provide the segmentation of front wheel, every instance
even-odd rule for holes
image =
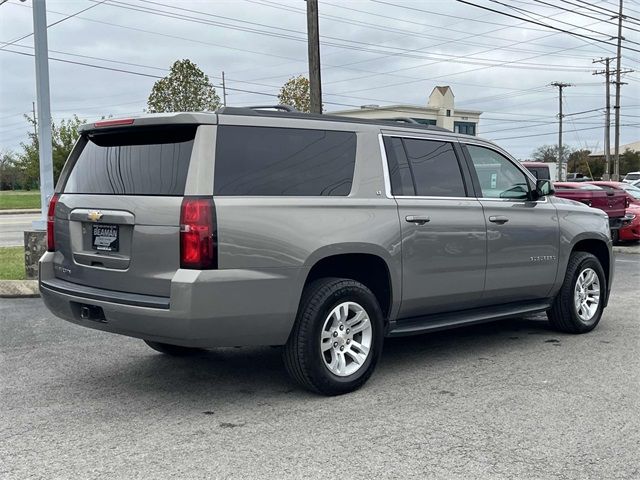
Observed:
[[[313,282],[305,288],[296,321],[288,341],[283,350],[284,363],[289,374],[300,384],[310,390],[327,395],[337,395],[347,393],[357,389],[365,383],[373,372],[381,353],[383,341],[383,316],[376,298],[366,286],[354,280],[337,278],[325,278]]]
[[[586,252],[572,252],[568,264],[564,282],[547,315],[552,326],[557,330],[569,333],[585,333],[594,329],[601,319],[606,292],[606,277],[599,261],[594,255]]]

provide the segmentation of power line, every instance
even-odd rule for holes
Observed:
[[[57,21],[47,25],[47,29],[63,22],[80,14],[98,6],[106,2],[108,0],[101,0],[96,3],[88,7],[67,16]],[[4,43],[1,47],[0,45],[0,50],[5,48],[16,43],[33,35],[33,32],[30,33],[9,42],[1,42]]]
[[[505,16],[520,20],[528,21],[528,22],[543,26],[547,28],[555,30],[575,36],[591,40],[616,47],[616,44],[603,40],[597,39],[587,35],[585,35],[542,23],[535,20],[528,20],[521,17],[484,6],[476,4],[466,0],[456,0],[457,2],[469,5],[478,8],[496,13]],[[622,47],[635,52],[640,52],[640,49],[637,49],[627,46]],[[631,43],[637,43],[636,41]]]
[[[536,2],[548,6],[552,8],[556,8],[564,11],[583,16],[588,18],[597,20],[604,23],[611,25],[617,25],[612,22],[600,19],[594,16],[566,8],[556,5],[551,4],[542,0],[533,0]],[[636,29],[628,26],[626,28],[640,33],[640,29]]]

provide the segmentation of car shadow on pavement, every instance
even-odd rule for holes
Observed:
[[[264,398],[281,395],[293,395],[302,398],[315,396],[299,388],[287,375],[281,359],[281,349],[273,347],[220,348],[185,357],[173,357],[154,352],[139,341],[127,355],[112,361],[92,366],[79,381],[90,387],[97,397],[106,391],[157,399],[164,395],[174,399],[198,401],[203,398],[256,397]],[[558,337],[539,316],[493,322],[423,335],[387,339],[376,376],[400,376],[407,371],[428,367],[430,371],[450,368],[458,363],[465,364],[469,358],[482,359],[512,351],[515,340],[520,348]]]

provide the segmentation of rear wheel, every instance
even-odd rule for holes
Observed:
[[[188,347],[181,346],[157,342],[147,340],[143,340],[147,345],[158,352],[173,356],[187,356],[196,354],[202,352],[203,350],[198,348]]]
[[[327,395],[337,395],[347,393],[357,389],[365,383],[373,372],[381,353],[383,341],[383,316],[376,298],[366,286],[353,280],[336,278],[327,278],[315,281],[305,288],[295,325],[283,350],[284,362],[288,372],[298,383],[310,390]]]
[[[563,285],[547,315],[551,324],[555,329],[569,333],[585,333],[594,329],[601,319],[606,292],[606,278],[602,267],[598,259],[592,254],[585,252],[573,252],[570,257]]]

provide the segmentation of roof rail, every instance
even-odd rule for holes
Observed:
[[[292,113],[295,112],[299,112],[296,108],[290,105],[279,104],[277,105],[261,105],[245,107],[254,110],[260,110],[271,109],[288,112]]]
[[[409,117],[393,117],[395,118],[383,119],[386,120],[393,121],[403,123],[416,124],[420,124],[420,122],[418,122],[414,119]]]

